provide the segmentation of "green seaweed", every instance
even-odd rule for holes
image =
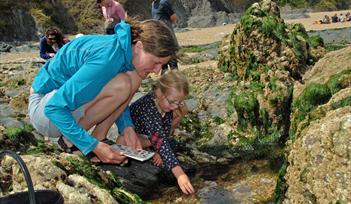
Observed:
[[[332,103],[331,105],[333,109],[336,109],[348,106],[351,106],[351,96],[349,96],[339,101]]]
[[[333,94],[344,88],[351,85],[350,83],[351,79],[351,69],[348,69],[341,72],[330,77],[329,81],[328,79],[327,85],[329,88],[332,94]]]

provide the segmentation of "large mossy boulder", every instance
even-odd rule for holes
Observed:
[[[232,144],[239,144],[253,143],[260,146],[274,145],[284,140],[288,136],[290,109],[293,93],[293,86],[295,82],[302,79],[302,75],[322,56],[324,55],[323,40],[317,37],[309,37],[304,28],[301,24],[286,24],[280,16],[279,8],[275,2],[269,0],[265,0],[258,3],[253,4],[243,15],[230,36],[224,40],[220,49],[220,53],[218,67],[222,71],[230,73],[235,82],[233,87],[231,96],[228,102],[228,109],[229,113],[236,113],[238,119],[233,124]]]
[[[289,133],[290,139],[294,139],[300,137],[301,132],[313,121],[324,117],[327,112],[338,108],[351,105],[350,102],[350,94],[344,90],[351,87],[351,67],[349,63],[351,60],[351,46],[343,49],[329,53],[322,59],[310,70],[303,76],[303,83],[295,83],[294,88],[293,101],[291,111],[291,125]]]
[[[288,158],[289,165],[285,176],[287,187],[288,185],[284,203],[349,203],[351,200],[351,172],[351,165],[350,161],[351,149],[351,118],[350,95],[349,98],[349,106],[329,111],[320,119],[314,121],[301,132],[301,137],[295,140],[291,147]]]
[[[63,196],[65,203],[78,203],[76,204],[101,203],[115,204],[120,203],[146,203],[140,199],[138,195],[129,192],[123,188],[120,179],[113,173],[98,168],[85,159],[83,159],[77,155],[72,155],[64,153],[58,155],[38,153],[40,154],[24,155],[21,156],[29,170],[35,190],[44,189],[49,189],[57,191]],[[25,191],[27,187],[26,182],[15,160],[9,157],[4,157],[0,162],[0,176],[2,183],[0,190],[0,195]]]
[[[351,199],[350,193],[351,189],[350,185],[351,181],[351,162],[350,164],[351,151],[351,66],[349,65],[351,60],[351,46],[343,49],[329,53],[322,59],[316,63],[316,65],[303,76],[303,84],[299,83],[295,83],[291,117],[290,138],[288,142],[288,166],[285,177],[287,189],[283,203],[349,203]]]

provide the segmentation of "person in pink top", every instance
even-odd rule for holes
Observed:
[[[114,34],[114,26],[122,20],[126,19],[125,18],[125,11],[122,5],[116,1],[114,0],[97,0],[97,3],[101,5],[103,15],[105,19],[105,30],[106,34]]]

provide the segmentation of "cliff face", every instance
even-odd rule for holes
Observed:
[[[49,25],[55,25],[63,29],[64,33],[97,33],[102,32],[103,18],[100,10],[94,1],[88,0],[77,1],[67,0],[51,0],[41,1],[33,0],[25,1],[21,0],[16,2],[4,1],[0,1],[0,41],[12,41],[17,40],[21,41],[30,40],[37,40],[37,33],[42,33]],[[240,13],[255,0],[243,1],[245,0],[171,0],[178,17],[177,27],[206,27],[236,22],[239,18]],[[120,0],[119,2],[123,4],[129,16],[137,16],[141,19],[146,19],[151,18],[151,6],[152,0]]]
[[[21,8],[20,3],[13,3],[14,5],[7,2],[1,1],[0,4],[0,40],[8,41],[12,41],[13,39],[20,40],[28,40],[35,36],[36,31],[35,27],[35,23],[33,19],[29,13],[25,9]]]
[[[232,23],[238,21],[241,13],[250,5],[254,2],[257,2],[254,0],[250,0],[246,1],[240,0],[174,0],[173,3],[177,14],[179,18],[178,27],[206,27],[218,25],[222,25],[224,23]]]
[[[235,22],[239,19],[240,14],[250,5],[258,0],[247,0],[249,1],[241,0],[170,0],[172,3],[176,12],[178,18],[177,27],[207,27],[211,26],[220,25],[224,23]],[[129,15],[142,17],[142,19],[151,18],[151,8],[152,0],[122,0],[118,2],[120,2],[123,4]]]

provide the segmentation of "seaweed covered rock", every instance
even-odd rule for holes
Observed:
[[[342,107],[351,105],[350,100],[351,95],[349,91],[347,91],[351,86],[351,68],[348,63],[351,59],[351,46],[343,49],[329,53],[322,59],[310,70],[303,76],[303,84],[297,82],[294,86],[293,101],[291,110],[291,125],[289,133],[290,139],[294,139],[300,137],[301,131],[309,125],[313,121],[324,117],[327,112]]]
[[[327,114],[319,120],[313,122],[303,131],[302,136],[293,143],[288,159],[290,165],[285,176],[286,182],[288,186],[284,203],[349,203],[351,200],[351,188],[350,184],[351,180],[351,166],[350,162],[351,148],[351,107],[349,106],[327,112]]]
[[[284,203],[349,203],[351,200],[350,194],[351,170],[350,158],[351,150],[351,68],[349,65],[351,58],[351,46],[343,49],[329,53],[322,59],[316,63],[316,65],[303,76],[303,80],[304,84],[296,83],[294,89],[294,93],[291,117],[291,125],[289,133],[290,139],[288,143],[288,161],[289,165],[285,177],[287,186]]]
[[[237,121],[233,121],[234,130],[232,140],[233,144],[242,144],[252,143],[263,146],[276,144],[287,137],[289,128],[290,105],[292,100],[293,85],[296,80],[301,80],[303,75],[324,53],[323,40],[317,37],[309,37],[306,32],[303,26],[299,24],[294,24],[290,25],[286,24],[280,16],[279,8],[274,1],[265,0],[259,3],[254,3],[243,15],[239,24],[234,28],[233,33],[224,40],[220,49],[220,53],[218,67],[222,71],[230,73],[235,82],[230,99],[228,101],[228,109],[229,113],[235,112],[238,118]]]
[[[50,189],[55,190],[61,193],[66,203],[108,203],[112,204],[119,203],[144,203],[137,195],[129,192],[123,188],[121,183],[115,174],[98,168],[79,156],[63,153],[59,155],[47,154],[21,155],[21,156],[26,164],[31,175],[35,189]],[[3,195],[10,193],[23,191],[28,187],[16,162],[12,158],[6,157],[0,162],[0,177],[3,182],[0,189],[0,193]]]

